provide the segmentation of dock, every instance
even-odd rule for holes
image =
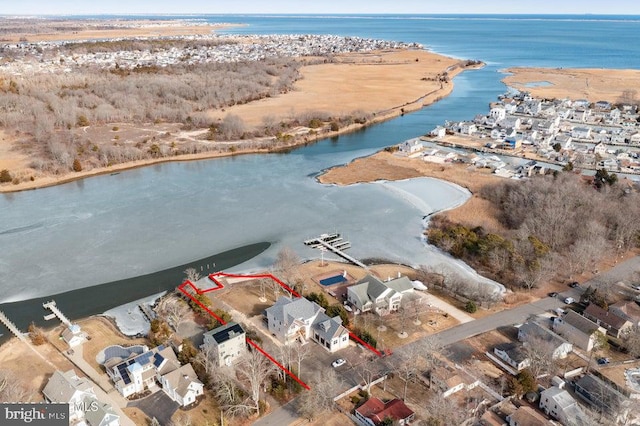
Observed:
[[[43,303],[43,308],[51,310],[52,314],[45,315],[43,319],[48,320],[55,318],[55,317],[59,318],[62,323],[68,327],[71,327],[72,325],[71,321],[58,309],[54,300],[48,301],[50,302]]]
[[[0,311],[0,323],[4,324],[6,326],[9,331],[21,340],[26,342],[27,340],[24,333],[20,331],[16,325],[3,313],[5,312]]]
[[[146,319],[151,323],[156,317],[155,313],[150,306],[144,303],[142,303],[138,305],[138,306],[141,311]]]
[[[308,239],[304,241],[304,244],[312,248],[321,249],[319,250],[327,249],[331,251],[349,262],[364,269],[368,269],[368,267],[361,262],[342,251],[351,247],[351,243],[343,239],[340,234],[335,232],[333,233],[326,233],[314,238]]]

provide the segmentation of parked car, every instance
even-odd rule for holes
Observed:
[[[597,361],[598,364],[601,365],[609,364],[611,359],[603,357],[602,358],[598,358]]]
[[[576,281],[569,283],[569,287],[574,288],[575,288],[579,287],[579,283]]]
[[[632,288],[635,290],[640,291],[640,284],[634,284],[636,285],[632,285]]]
[[[547,295],[550,297],[557,297],[558,295],[558,293],[556,292],[551,292]]]
[[[567,297],[564,301],[565,304],[571,304],[575,302],[575,299],[572,297]]]
[[[332,366],[332,367],[336,368],[341,366],[345,364],[346,362],[344,359],[340,358],[333,361]]]

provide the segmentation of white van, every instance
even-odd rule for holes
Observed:
[[[564,301],[565,304],[571,304],[575,302],[575,299],[572,297],[567,297]]]

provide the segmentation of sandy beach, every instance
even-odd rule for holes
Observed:
[[[341,55],[336,63],[303,66],[301,70],[302,77],[296,84],[293,90],[285,94],[211,112],[212,119],[221,118],[230,113],[239,115],[248,126],[261,126],[265,117],[288,118],[292,113],[321,112],[337,115],[357,112],[373,116],[366,124],[353,124],[332,132],[324,132],[315,138],[326,138],[353,131],[368,125],[396,117],[403,113],[419,109],[448,95],[453,89],[452,78],[465,69],[462,61],[423,50],[399,50],[382,52]],[[12,192],[55,185],[95,175],[112,173],[127,169],[141,167],[169,161],[187,161],[250,153],[263,152],[268,150],[238,150],[232,153],[215,151],[189,155],[171,156],[118,164],[59,175],[45,175],[34,173],[29,166],[31,159],[25,154],[13,148],[14,138],[4,133],[0,133],[0,170],[7,169],[15,176],[23,176],[18,184],[0,184],[0,192]],[[308,136],[293,138],[288,148],[313,141]],[[447,82],[436,81],[436,76],[448,71],[449,78]],[[112,124],[102,126],[108,131]],[[176,143],[183,139],[176,136]]]
[[[638,87],[640,87],[640,70],[592,69],[533,68],[511,68],[504,71],[512,74],[501,80],[507,85],[523,91],[529,91],[534,97],[551,99],[555,98],[584,99],[594,102],[601,100],[612,102],[638,102],[639,98]]]

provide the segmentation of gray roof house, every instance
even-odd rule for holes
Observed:
[[[317,304],[304,298],[289,299],[283,296],[272,306],[265,310],[269,331],[283,343],[288,344],[299,341],[304,345],[308,339],[312,339],[320,344],[331,353],[349,346],[349,333],[343,325],[340,317],[331,318],[325,314],[324,309]]]
[[[69,404],[69,416],[70,424],[78,423],[83,421],[90,426],[116,426],[120,424],[118,415],[112,410],[111,406],[98,401],[94,392],[92,384],[85,378],[81,378],[77,376],[74,370],[70,370],[64,373],[56,370],[43,389],[43,393],[47,401],[55,403],[65,403]]]
[[[160,377],[160,382],[165,393],[172,399],[177,402],[182,406],[187,406],[195,402],[197,397],[203,394],[204,384],[199,381],[195,372],[190,364],[186,364],[171,372]]]
[[[556,318],[553,326],[555,331],[560,335],[564,337],[578,347],[586,351],[591,351],[594,345],[596,331],[606,335],[606,330],[595,323],[570,309],[564,316]]]
[[[563,338],[535,320],[529,320],[518,328],[518,339],[522,342],[544,342],[544,344],[549,345],[553,359],[564,359],[573,349],[573,345]]]
[[[357,283],[347,289],[347,299],[351,304],[362,312],[366,312],[373,309],[379,315],[385,315],[399,309],[402,297],[406,294],[413,293],[413,287],[410,280],[406,277],[402,277],[384,282],[371,275],[367,275]]]
[[[565,425],[570,424],[577,426],[585,426],[590,424],[584,413],[572,396],[562,387],[553,386],[541,392],[539,406],[546,414],[556,419]]]
[[[600,379],[591,374],[587,374],[575,382],[575,393],[590,405],[595,408],[611,415],[621,411],[623,401],[626,399],[624,396]]]
[[[610,310],[606,310],[592,303],[590,303],[583,313],[584,316],[599,325],[607,329],[607,333],[617,338],[619,338],[624,332],[632,327],[632,323],[626,319],[618,315]]]
[[[513,343],[509,342],[509,343],[500,344],[494,348],[494,353],[505,362],[518,371],[525,369],[530,365],[530,360],[522,345],[517,343]]]

